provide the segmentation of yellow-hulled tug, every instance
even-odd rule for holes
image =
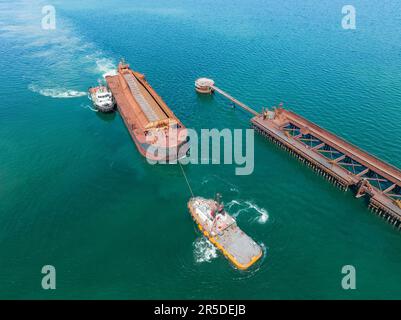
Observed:
[[[221,201],[221,195],[217,194],[215,199],[207,199],[199,197],[194,197],[189,200],[188,205],[189,210],[200,231],[208,238],[210,242],[220,250],[224,255],[228,259],[239,269],[246,270],[258,261],[262,256],[263,252],[260,246],[240,229],[237,224],[235,219],[225,211],[223,203]]]

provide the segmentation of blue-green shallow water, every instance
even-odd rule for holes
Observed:
[[[186,171],[196,194],[211,198],[216,191],[222,192],[233,213],[237,213],[240,226],[265,248],[265,257],[259,265],[247,272],[237,271],[220,255],[207,246],[195,228],[186,208],[189,192],[178,166],[150,166],[138,153],[127,132],[119,115],[103,116],[91,111],[85,92],[123,57],[136,69],[146,74],[149,81],[186,125],[192,128],[248,128],[249,116],[239,110],[232,110],[221,97],[199,97],[194,93],[193,82],[199,76],[210,76],[223,88],[244,102],[258,108],[283,101],[293,110],[400,168],[401,116],[400,110],[401,90],[399,71],[401,63],[401,12],[399,1],[352,1],[357,9],[357,29],[349,32],[341,28],[342,1],[185,1],[112,1],[102,4],[97,1],[54,1],[57,11],[57,31],[40,30],[41,8],[47,1],[0,1],[0,98],[0,298],[123,298],[248,298],[252,299],[311,298],[401,298],[401,234],[369,211],[363,201],[354,199],[351,192],[343,193],[279,148],[260,137],[256,137],[255,172],[250,176],[234,176],[234,166],[186,166]],[[57,290],[50,292],[41,289],[41,267],[48,263],[57,268]],[[341,267],[348,263],[357,268],[357,290],[350,292],[341,289]],[[83,97],[66,99],[69,90],[81,92]]]

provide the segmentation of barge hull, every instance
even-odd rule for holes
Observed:
[[[186,156],[190,145],[186,143],[187,136],[185,127],[146,80],[144,75],[131,70],[127,64],[120,63],[116,75],[106,77],[107,84],[114,96],[118,110],[129,132],[132,139],[136,145],[142,156],[150,160],[158,162],[174,162]]]

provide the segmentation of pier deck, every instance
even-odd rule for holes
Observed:
[[[274,116],[259,115],[251,119],[251,124],[255,130],[276,143],[296,156],[341,188],[346,190],[351,186],[355,191],[357,197],[368,196],[370,201],[369,206],[376,212],[394,224],[401,227],[401,208],[397,200],[401,200],[401,171],[395,167],[390,165],[318,126],[313,123],[290,111],[280,108],[268,113]]]

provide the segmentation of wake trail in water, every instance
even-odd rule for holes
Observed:
[[[16,66],[24,79],[28,81],[28,89],[43,96],[60,99],[85,97],[87,88],[95,81],[87,79],[102,77],[102,81],[105,75],[112,74],[116,67],[114,61],[110,58],[95,45],[79,34],[71,22],[57,12],[57,24],[55,30],[46,30],[41,27],[42,16],[42,8],[49,3],[41,0],[19,0],[8,3],[0,3],[0,11],[2,15],[0,26],[0,38],[13,47],[22,59],[16,60]],[[84,83],[85,79],[91,83]]]
[[[117,74],[116,67],[116,66],[113,62],[113,61],[107,58],[96,58],[95,61],[97,67],[96,68],[99,73],[102,74],[103,78],[104,78],[107,76],[112,76]]]
[[[199,263],[210,262],[217,257],[217,250],[213,244],[205,238],[201,237],[196,239],[193,245],[194,249],[194,257],[196,262]]]
[[[55,89],[45,88],[42,89],[35,85],[32,84],[28,86],[28,89],[33,92],[41,94],[43,96],[62,99],[60,98],[76,98],[84,96],[88,95],[87,94],[86,92],[73,90],[68,90],[64,88],[53,88]]]
[[[260,223],[258,224],[263,224],[267,222],[269,218],[269,215],[267,210],[258,206],[258,205],[251,201],[243,200],[233,200],[226,204],[226,208],[229,210],[237,210],[234,212],[229,213],[234,217],[236,218],[242,214],[247,214],[252,215],[255,217],[251,220]]]
[[[92,110],[90,111],[96,112],[100,112],[89,105],[81,105],[82,108]]]

